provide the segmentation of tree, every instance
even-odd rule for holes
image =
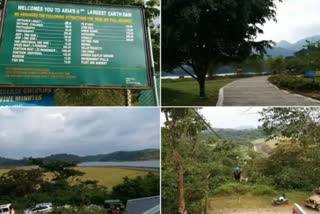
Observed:
[[[41,171],[38,169],[23,170],[21,169],[15,169],[3,174],[0,178],[0,194],[3,196],[8,196],[19,197],[41,190],[42,185],[46,183],[43,179],[43,175]]]
[[[276,138],[280,141],[277,147],[273,151],[266,164],[265,168],[263,173],[274,179],[274,185],[279,188],[311,190],[320,185],[320,182],[318,176],[320,172],[319,166],[320,162],[320,157],[318,154],[320,147],[320,135],[319,131],[320,125],[320,114],[317,108],[268,108],[261,111],[262,116],[261,120],[264,131],[268,134],[270,139]]]
[[[307,107],[309,108],[268,108],[264,109],[261,113],[262,117],[260,120],[262,123],[262,127],[264,131],[269,137],[271,139],[279,137],[284,138],[290,138],[290,140],[295,142],[301,144],[316,146],[320,146],[320,134],[319,130],[320,126],[320,115],[319,111],[315,108]]]
[[[182,155],[179,150],[182,143],[180,140],[183,136],[193,139],[197,137],[197,135],[201,130],[205,130],[206,128],[204,124],[192,109],[164,109],[165,117],[166,115],[166,119],[165,126],[166,124],[165,134],[167,138],[171,149],[172,155],[172,159],[174,160],[178,174],[178,214],[187,214],[186,203],[185,199],[184,178],[184,167],[182,163]]]
[[[232,168],[237,161],[237,157],[242,155],[234,149],[239,144],[223,140],[204,118],[197,110],[191,109],[162,109],[166,116],[166,120],[165,125],[162,129],[162,183],[161,187],[162,201],[162,213],[183,213],[206,213],[208,194],[224,183],[233,180],[232,172]],[[211,136],[205,134],[209,129]]]
[[[131,179],[127,177],[123,178],[123,183],[115,186],[113,187],[112,194],[114,198],[118,198],[123,201],[125,202],[130,199],[134,199],[138,198],[156,196],[160,195],[160,179],[158,174],[152,173],[150,173],[143,177],[139,176],[136,178]]]
[[[255,41],[257,34],[264,33],[260,27],[268,20],[275,19],[276,11],[275,0],[216,0],[196,1],[174,0],[162,0],[162,61],[164,70],[171,70],[174,68],[179,67],[189,75],[196,79],[199,85],[200,97],[205,98],[205,84],[206,76],[215,64],[220,63],[240,62],[250,55],[254,52],[260,54],[265,53],[265,48],[271,48],[271,41]],[[186,65],[192,67],[195,75],[184,69]]]
[[[263,58],[263,57],[256,55],[252,55],[254,56],[250,56],[240,63],[240,66],[247,69],[253,69],[253,71],[257,74],[261,74],[263,69],[265,62]]]
[[[55,177],[51,180],[55,181],[66,180],[71,177],[80,176],[84,175],[85,173],[78,170],[73,169],[73,167],[76,167],[76,163],[67,162],[55,160],[56,161],[51,161],[47,163],[44,163],[43,160],[39,159],[34,159],[32,160],[33,164],[37,165],[44,171],[42,172],[47,172],[52,173]]]
[[[271,57],[268,59],[268,63],[271,69],[272,74],[279,74],[284,71],[286,67],[286,63],[285,59],[281,56],[279,56],[275,58],[271,58]]]

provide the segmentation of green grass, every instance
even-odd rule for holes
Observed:
[[[163,80],[161,84],[162,88],[161,95],[162,93],[162,106],[215,106],[218,100],[219,93],[219,89],[237,79],[235,78],[229,78],[231,79],[224,78],[226,79],[208,80],[206,82],[206,94],[208,98],[203,100],[199,98],[199,87],[197,81],[193,79]]]
[[[81,176],[81,180],[95,180],[99,181],[99,184],[104,186],[108,188],[108,190],[112,190],[112,187],[122,183],[124,177],[135,178],[138,176],[143,176],[147,175],[148,171],[117,168],[99,167],[76,167],[76,169],[85,173],[85,175]]]

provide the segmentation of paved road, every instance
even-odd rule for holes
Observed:
[[[224,106],[320,106],[320,101],[319,101],[299,95],[290,93],[279,89],[273,85],[267,80],[269,76],[260,76],[258,77],[246,78],[235,81],[221,89],[219,95],[219,100],[217,104],[219,106],[223,105]]]

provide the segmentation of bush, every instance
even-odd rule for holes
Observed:
[[[291,90],[310,91],[316,91],[320,90],[320,78],[316,77],[317,78],[309,78],[301,77],[285,74],[280,74],[282,75],[278,75],[270,77],[269,80],[272,83],[282,88],[293,89]]]
[[[235,194],[233,193],[243,194],[251,191],[251,190],[250,186],[245,184],[239,183],[227,183],[223,185],[214,190],[214,194]]]
[[[273,187],[266,185],[254,185],[252,188],[252,193],[255,195],[276,195],[277,193],[273,188]]]
[[[228,183],[221,186],[216,189],[213,193],[216,194],[239,194],[252,193],[255,195],[273,195],[277,194],[277,191],[271,186],[258,184],[254,185],[245,184],[241,183],[237,183],[231,182],[233,183]]]

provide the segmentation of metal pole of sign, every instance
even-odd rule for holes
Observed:
[[[132,106],[132,94],[130,89],[127,89],[126,92],[126,105],[130,107]]]
[[[148,24],[148,29],[149,45],[150,51],[151,65],[153,80],[153,85],[155,98],[156,102],[156,106],[159,106],[159,98],[157,86],[157,81],[155,69],[153,54],[152,43],[151,37],[151,33],[149,21],[147,22]]]
[[[0,46],[2,41],[3,28],[4,24],[5,10],[7,2],[7,0],[0,0]]]
[[[0,0],[0,12],[1,10],[0,19],[0,42],[1,42],[3,31],[4,24],[4,20],[6,12],[6,10],[7,0]]]

